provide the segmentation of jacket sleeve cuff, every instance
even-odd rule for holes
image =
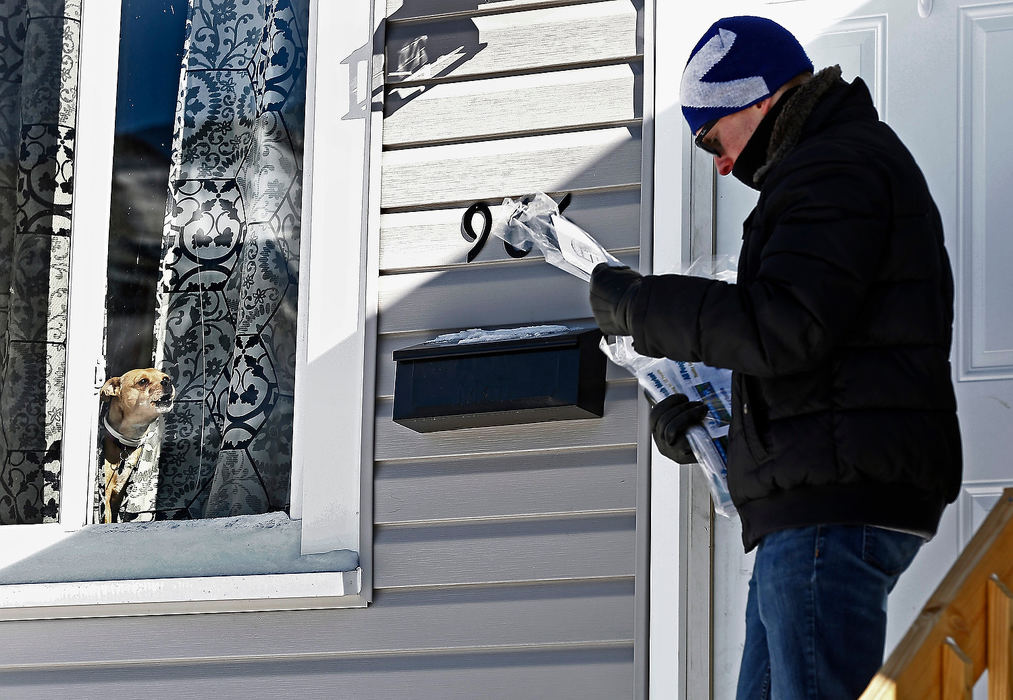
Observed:
[[[644,278],[637,292],[630,301],[626,317],[636,352],[653,357],[667,357],[682,361],[701,361],[700,350],[701,343],[699,318],[704,299],[714,280],[682,275],[661,275]]]

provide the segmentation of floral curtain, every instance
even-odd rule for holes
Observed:
[[[178,99],[156,312],[155,364],[173,376],[177,389],[175,408],[167,415],[158,468],[138,474],[128,490],[124,508],[136,519],[214,517],[286,510],[289,503],[299,249],[308,0],[190,0]]]
[[[59,516],[60,478],[69,262],[80,25],[80,0],[0,0],[0,524],[55,522]]]

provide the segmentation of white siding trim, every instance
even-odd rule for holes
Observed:
[[[637,512],[635,578],[634,697],[639,699],[648,698],[650,690],[651,656],[650,634],[651,586],[652,443],[647,427],[648,405],[643,397],[639,398],[636,424],[638,445],[636,508]],[[643,18],[643,55],[642,133],[640,247],[639,269],[645,273],[652,270],[653,258],[655,191],[655,88],[657,37],[655,30],[657,1],[646,0],[641,11]]]

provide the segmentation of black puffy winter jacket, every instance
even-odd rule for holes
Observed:
[[[826,69],[785,98],[753,136],[767,149],[755,176],[761,196],[745,223],[736,284],[679,275],[646,276],[630,303],[628,319],[638,352],[734,369],[728,469],[729,488],[742,521],[743,541],[748,552],[768,532],[791,527],[836,523],[868,524],[933,535],[945,505],[955,499],[961,478],[961,448],[949,359],[953,317],[953,283],[939,215],[920,169],[893,131],[879,120],[865,83],[841,81],[839,69]]]

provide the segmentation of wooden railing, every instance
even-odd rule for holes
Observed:
[[[1013,507],[1013,489],[1008,487],[931,597],[905,636],[863,694],[861,700],[895,699],[900,700],[970,699],[973,686],[984,671],[988,669],[988,696],[990,700],[1013,700],[1013,646],[1010,639],[1013,626]]]

